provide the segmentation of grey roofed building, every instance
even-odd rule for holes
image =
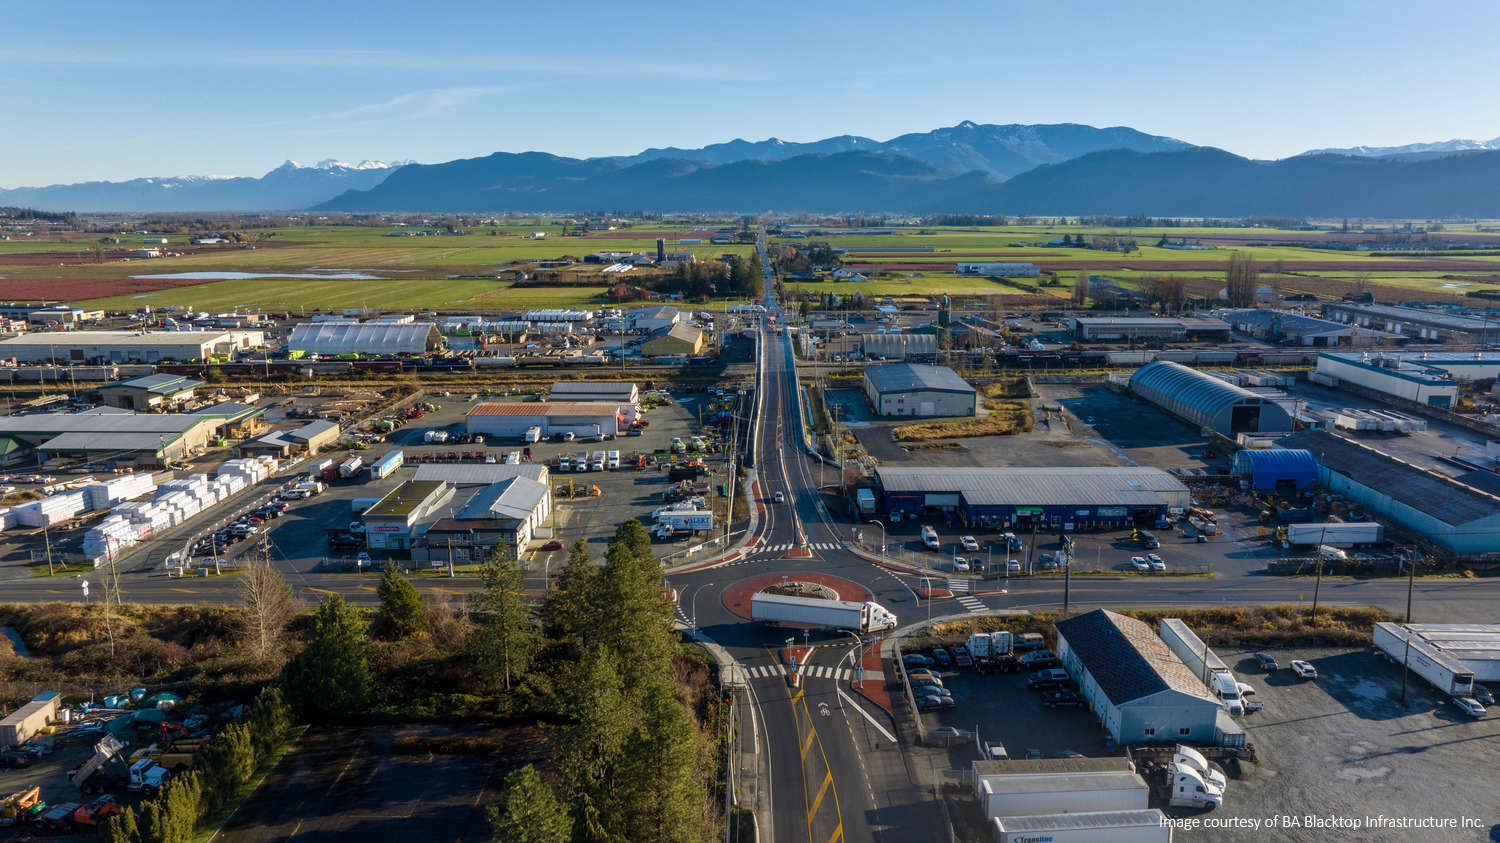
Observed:
[[[874,388],[879,392],[915,390],[925,390],[975,393],[975,389],[950,368],[942,366],[929,366],[903,363],[865,367],[865,374]]]
[[[497,463],[493,464],[423,464],[418,466],[414,481],[444,481],[457,486],[468,485],[491,485],[513,477],[526,477],[534,480],[545,481],[549,473],[546,465],[535,463],[508,464]]]
[[[1097,609],[1080,615],[1057,621],[1055,625],[1059,636],[1066,638],[1069,646],[1112,703],[1119,705],[1169,690],[1173,690],[1217,703],[1204,684],[1144,622],[1102,609]]]
[[[865,333],[860,336],[861,347],[865,356],[871,358],[904,359],[914,357],[929,358],[935,355],[937,350],[937,337],[936,333],[922,334],[894,333],[881,334],[877,333]]]
[[[971,506],[1018,504],[1040,506],[1139,505],[1159,506],[1166,502],[1176,505],[1188,495],[1188,489],[1179,479],[1160,469],[1140,467],[924,467],[882,466],[876,469],[877,484],[887,493],[941,493],[958,490]]]
[[[521,476],[515,476],[494,484],[476,493],[456,516],[460,520],[483,519],[524,519],[530,516],[550,492],[547,483]]]
[[[577,381],[575,382],[554,382],[549,393],[548,400],[576,402],[599,401],[612,402],[625,404],[639,402],[639,388],[636,383],[627,381]]]
[[[1275,309],[1258,308],[1225,312],[1224,319],[1236,330],[1257,338],[1310,347],[1338,347],[1346,337],[1351,345],[1371,345],[1388,340],[1405,340],[1401,335]]]
[[[433,323],[300,323],[294,327],[287,344],[288,350],[325,355],[352,354],[423,354],[441,348],[441,336]]]

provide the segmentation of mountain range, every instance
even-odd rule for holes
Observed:
[[[310,167],[289,160],[262,177],[192,176],[141,178],[120,182],[98,181],[73,184],[0,189],[0,205],[27,207],[50,211],[117,212],[266,211],[299,209],[351,190],[371,189],[408,162],[385,163],[366,160],[356,164],[328,159]]]
[[[1098,128],[1076,124],[981,124],[965,123],[881,141],[849,134],[806,143],[738,140],[694,149],[653,148],[634,155],[579,159],[539,152],[503,153],[436,164],[325,161],[309,168],[290,161],[259,179],[200,176],[0,190],[0,203],[51,210],[104,211],[309,210],[324,212],[573,212],[598,210],[680,212],[749,211],[1071,214],[1345,217],[1500,217],[1500,139],[1316,150],[1278,161],[1258,161],[1125,127]]]

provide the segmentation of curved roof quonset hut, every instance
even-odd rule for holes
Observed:
[[[1245,389],[1175,362],[1159,361],[1144,365],[1131,376],[1129,390],[1169,413],[1201,428],[1209,427],[1230,438],[1240,433],[1276,433],[1292,431],[1292,421],[1286,410],[1271,400]]]

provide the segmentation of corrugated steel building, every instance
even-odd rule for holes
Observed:
[[[129,379],[105,385],[98,390],[105,405],[128,410],[151,410],[175,406],[192,400],[197,388],[203,386],[203,382],[180,375],[168,374],[154,374]]]
[[[889,360],[903,360],[915,358],[930,359],[935,356],[937,349],[937,337],[935,333],[922,334],[891,333],[887,334],[870,333],[861,335],[862,351],[867,358],[883,358]]]
[[[1142,366],[1131,376],[1129,390],[1165,411],[1199,428],[1210,428],[1232,439],[1241,433],[1289,433],[1293,428],[1291,417],[1284,408],[1267,398],[1176,362],[1158,361]]]
[[[579,381],[577,382],[554,382],[550,390],[549,400],[577,402],[584,401],[601,401],[622,404],[633,404],[639,402],[639,388],[636,383],[623,381]]]
[[[456,551],[461,548],[464,552],[461,556],[480,558],[495,546],[502,544],[509,548],[518,556],[525,553],[538,528],[542,526],[552,511],[552,497],[548,483],[520,476],[515,476],[478,490],[454,517],[436,520],[425,532],[429,549],[437,559],[451,542]]]
[[[543,437],[570,432],[579,437],[602,434],[619,435],[622,426],[633,418],[634,406],[607,402],[490,402],[477,404],[469,410],[466,418],[467,432],[506,437],[518,437],[532,427],[539,427]]]
[[[1152,523],[1170,507],[1186,507],[1191,499],[1187,487],[1173,475],[1158,469],[1142,467],[978,467],[974,468],[881,466],[875,470],[876,491],[884,511],[914,516],[930,509],[958,512],[968,524],[989,526],[1023,523],[1067,529],[1115,528]]]
[[[949,367],[903,364],[867,366],[864,371],[864,392],[878,416],[975,416],[977,404],[977,390]]]
[[[419,355],[436,351],[441,347],[441,337],[436,326],[430,323],[401,324],[397,323],[303,323],[295,326],[286,346],[290,351],[331,356],[347,354],[394,355],[400,354]]]
[[[1057,655],[1064,669],[1073,677],[1106,730],[1120,744],[1185,742],[1200,743],[1213,741],[1220,705],[1200,680],[1144,622],[1098,608],[1090,612],[1055,622],[1058,635]]]
[[[441,481],[456,486],[491,485],[513,477],[522,477],[545,482],[551,473],[546,465],[538,463],[527,463],[515,464],[495,463],[491,464],[420,464],[413,479],[417,481]]]
[[[232,354],[236,350],[262,344],[263,332],[171,331],[138,332],[130,331],[71,331],[25,334],[0,341],[0,357],[14,357],[23,364],[54,360],[82,364],[140,362],[154,363],[167,360],[188,361]]]
[[[1318,471],[1317,460],[1309,451],[1298,449],[1275,448],[1241,450],[1234,455],[1232,474],[1250,476],[1253,488],[1257,491],[1277,492],[1310,491],[1316,487]]]
[[[1391,522],[1458,555],[1500,553],[1500,497],[1423,469],[1326,431],[1313,429],[1279,440],[1285,447],[1307,449],[1319,462],[1318,486],[1355,501],[1380,520]]]

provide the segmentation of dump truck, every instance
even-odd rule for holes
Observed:
[[[171,777],[170,772],[151,759],[143,759],[127,765],[120,755],[122,746],[113,735],[107,735],[95,745],[94,753],[87,759],[68,773],[68,779],[84,794],[98,794],[122,787],[149,796],[161,789]],[[117,767],[125,767],[124,772],[117,772]]]
[[[80,830],[96,830],[105,820],[122,812],[123,807],[116,797],[106,794],[95,799],[81,806],[73,813],[72,820],[74,828]]]
[[[751,619],[771,626],[782,625],[800,627],[813,627],[852,630],[860,633],[896,628],[897,617],[875,602],[856,602],[763,593],[755,593],[751,600]]]

